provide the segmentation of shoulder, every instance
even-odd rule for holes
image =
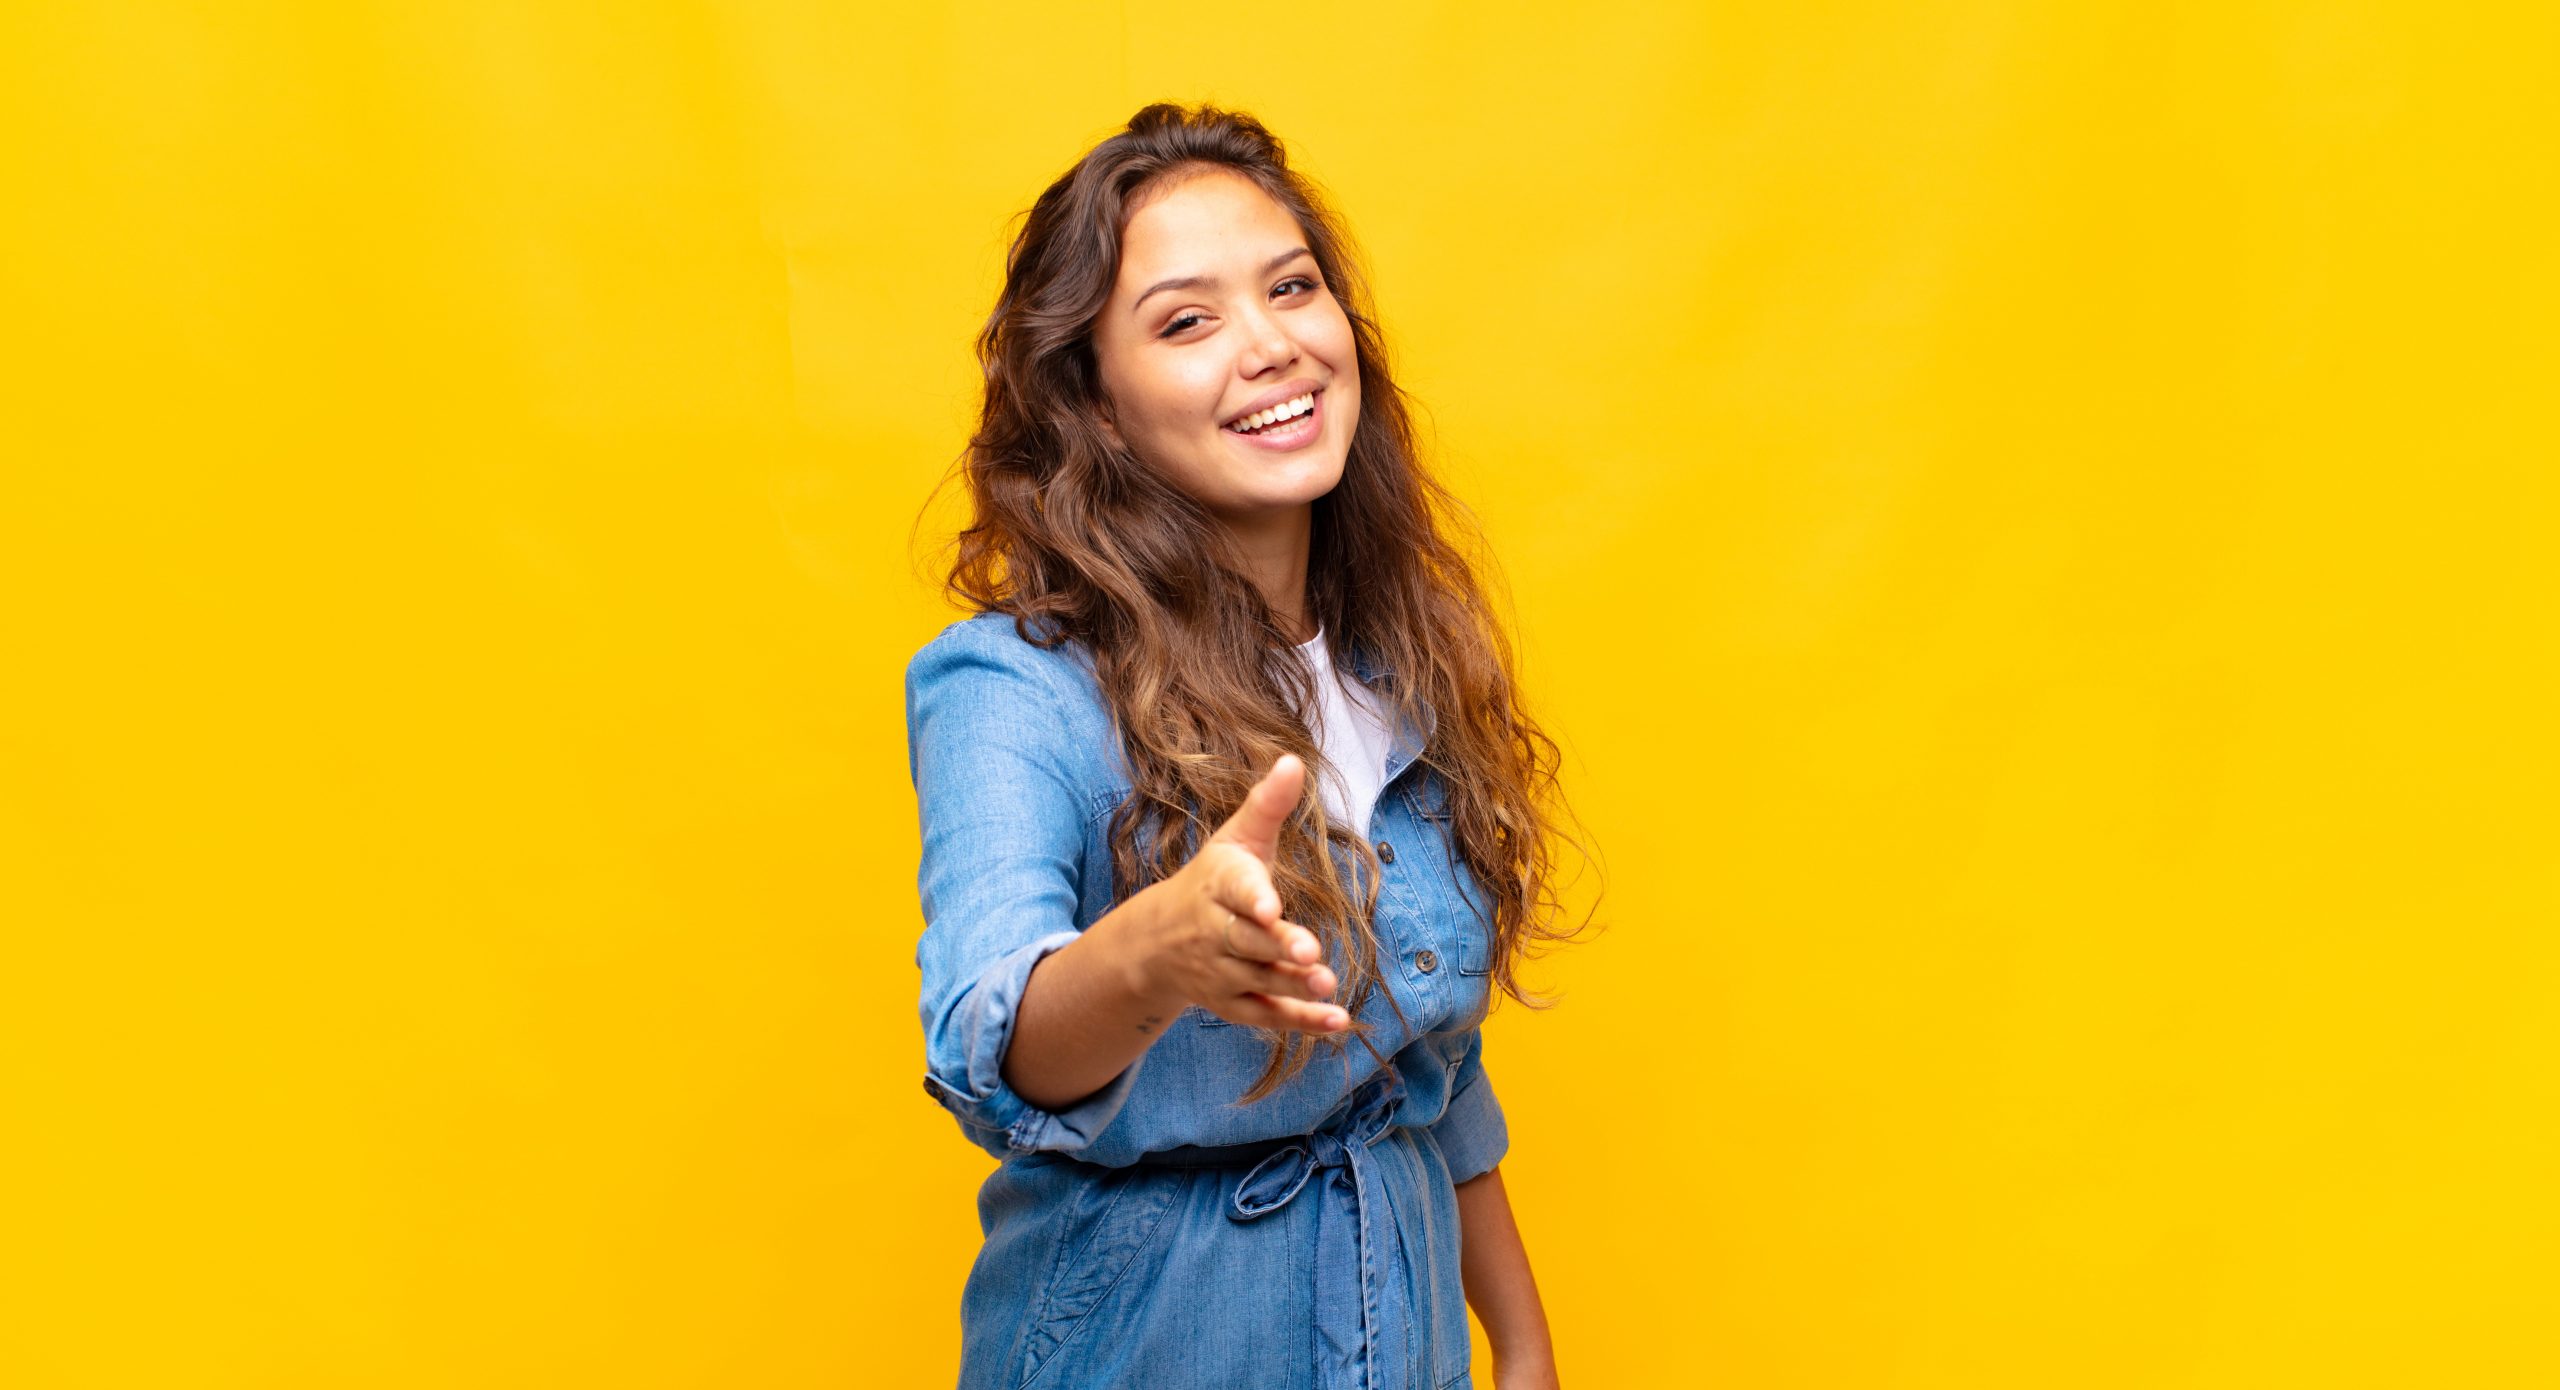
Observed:
[[[1025,638],[1007,613],[982,613],[946,626],[911,657],[905,674],[905,702],[913,772],[934,764],[966,765],[990,757],[1028,757],[1042,762],[1074,789],[1094,794],[1113,785],[1117,754],[1110,716],[1081,644],[1071,642],[1048,648]]]
[[[1083,702],[1082,696],[1090,681],[1090,667],[1081,645],[1070,640],[1049,648],[1025,636],[1010,613],[986,612],[950,623],[911,657],[906,668],[906,686],[911,699],[956,684],[1010,686],[1062,707]]]
[[[909,663],[909,671],[950,663],[989,663],[1026,671],[1038,670],[1062,653],[1045,648],[1022,635],[1012,614],[986,611],[948,624],[914,654]]]

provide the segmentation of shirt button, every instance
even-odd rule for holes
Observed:
[[[1436,970],[1437,962],[1436,954],[1432,950],[1425,949],[1418,952],[1416,958],[1416,964],[1423,973],[1430,973]]]
[[[1379,841],[1375,847],[1382,863],[1391,864],[1395,861],[1395,853],[1391,843],[1384,841]]]

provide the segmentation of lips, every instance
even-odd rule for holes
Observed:
[[[1281,383],[1258,396],[1243,409],[1221,422],[1221,428],[1231,427],[1239,421],[1282,404],[1295,398],[1325,390],[1325,384],[1310,378],[1300,378]]]
[[[1225,427],[1232,432],[1243,434],[1258,433],[1313,411],[1316,392],[1309,392],[1291,398],[1266,410],[1248,414]]]
[[[1311,406],[1305,412],[1269,425],[1257,433],[1243,433],[1233,429],[1222,429],[1222,433],[1241,444],[1260,450],[1278,452],[1294,451],[1311,445],[1321,436],[1329,408],[1325,392],[1312,393]]]

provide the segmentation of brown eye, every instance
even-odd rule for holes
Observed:
[[[1179,315],[1159,336],[1169,337],[1186,329],[1199,321],[1198,315],[1187,314]]]

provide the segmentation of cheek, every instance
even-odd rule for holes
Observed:
[[[1197,371],[1184,363],[1146,352],[1142,344],[1117,339],[1102,346],[1099,379],[1124,432],[1153,437],[1178,426],[1182,417],[1197,407]]]
[[[1332,357],[1339,368],[1348,369],[1356,365],[1356,343],[1350,321],[1338,302],[1328,300],[1327,307],[1330,311],[1325,318],[1323,350]]]
[[[1356,343],[1346,328],[1337,345],[1328,345],[1324,350],[1326,360],[1333,370],[1332,396],[1337,406],[1335,417],[1346,434],[1356,428],[1363,401]]]
[[[1143,383],[1145,417],[1151,428],[1168,433],[1190,433],[1211,422],[1219,400],[1220,379],[1215,373],[1195,368],[1159,371]]]

